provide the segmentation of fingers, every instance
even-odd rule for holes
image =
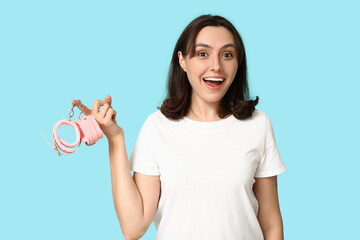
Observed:
[[[110,106],[112,103],[112,99],[110,95],[106,95],[105,100],[105,101],[109,102]]]
[[[91,113],[95,116],[99,111],[100,107],[104,105],[105,103],[109,103],[103,100],[97,100],[99,99],[95,100],[93,104],[93,108]]]
[[[83,112],[87,115],[91,115],[95,116],[99,113],[102,118],[104,118],[108,109],[112,107],[111,106],[112,99],[110,95],[106,95],[105,100],[95,100],[93,104],[93,108],[91,109],[88,108],[84,105],[78,100],[71,100],[72,104],[76,105],[80,110],[83,108]],[[103,106],[101,110],[100,111],[101,106]]]
[[[90,115],[91,114],[91,110],[77,100],[71,100],[72,104],[73,104],[79,108],[81,110],[83,107],[83,111],[86,115]]]
[[[107,113],[108,109],[112,107],[111,106],[108,102],[105,101],[105,102],[102,108],[98,114],[101,118],[104,118]]]
[[[106,111],[105,122],[109,122],[116,118],[116,111],[114,109],[110,108],[109,108],[107,112]]]

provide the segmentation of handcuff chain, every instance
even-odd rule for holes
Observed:
[[[81,111],[79,115],[78,119],[80,119],[82,113],[84,113],[86,115],[84,111],[82,110],[84,110],[84,106],[81,102],[81,100],[76,100],[79,101],[79,106],[80,106],[79,108]],[[72,104],[72,106],[69,112],[69,120],[68,118],[69,122],[74,115],[74,110],[73,110],[75,106],[75,104]]]
[[[68,120],[70,121],[74,114],[73,107],[74,109],[75,104],[72,104],[72,106],[69,113],[69,119]]]
[[[79,99],[80,104],[79,104],[81,112],[80,113],[78,119],[80,119],[82,113],[84,113],[84,115],[86,115],[84,111],[82,110],[84,110],[84,106]]]

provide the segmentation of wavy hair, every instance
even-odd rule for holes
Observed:
[[[183,118],[188,112],[190,108],[191,100],[192,88],[188,80],[186,72],[180,66],[177,52],[181,51],[184,58],[188,53],[192,58],[195,54],[195,41],[200,30],[207,26],[221,26],[226,28],[233,34],[235,41],[237,54],[238,66],[237,72],[233,81],[223,98],[221,100],[219,112],[219,117],[223,118],[231,113],[238,119],[245,119],[251,117],[256,105],[258,104],[259,97],[257,96],[255,100],[250,100],[249,93],[249,89],[247,79],[247,74],[246,55],[244,45],[241,36],[233,25],[226,19],[220,16],[214,15],[202,15],[193,20],[183,31],[178,40],[174,49],[168,75],[167,84],[167,95],[161,106],[157,107],[167,118],[175,120]]]

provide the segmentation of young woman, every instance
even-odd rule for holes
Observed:
[[[116,113],[111,106],[111,98],[108,94],[103,102],[95,99],[92,110],[85,107],[85,113],[93,115],[108,138],[113,196],[116,211],[122,231],[126,239],[139,239],[144,235],[153,220],[157,231],[156,240],[197,239],[235,240],[283,239],[283,228],[277,193],[277,175],[286,170],[276,146],[271,122],[264,112],[255,109],[259,99],[250,100],[247,79],[246,55],[242,40],[238,32],[230,22],[219,16],[204,15],[195,19],[185,28],[176,45],[172,58],[167,86],[168,94],[159,110],[148,116],[141,129],[133,151],[129,160],[125,149],[124,130],[116,124]],[[79,108],[79,102],[73,101]],[[133,178],[130,171],[134,172]]]

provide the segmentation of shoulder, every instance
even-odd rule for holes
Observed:
[[[268,118],[265,112],[258,109],[255,109],[252,114],[252,116],[243,120],[236,119],[239,120],[237,121],[243,124],[248,124],[253,126],[257,126],[259,127],[264,126],[267,118]]]
[[[177,129],[179,129],[180,124],[179,123],[183,120],[171,120],[167,118],[162,114],[160,110],[159,110],[149,114],[144,122],[142,127],[143,131],[148,133],[152,138],[152,141],[157,141],[157,139],[162,138],[168,135],[173,131]]]
[[[262,130],[264,136],[273,135],[273,126],[272,122],[266,113],[262,111],[258,110],[257,109],[255,114],[254,113],[254,118],[258,118],[258,123],[257,127]]]
[[[242,131],[240,132],[245,132],[250,135],[260,136],[264,135],[264,133],[266,130],[268,124],[267,121],[268,118],[265,112],[258,109],[255,109],[253,112],[251,117],[244,119],[235,119],[232,126],[235,129],[239,129]]]
[[[258,109],[255,109],[255,111],[253,113],[254,118],[256,118],[263,122],[264,124],[268,121],[270,121],[269,117],[268,116],[265,112]]]
[[[161,118],[166,117],[160,112],[162,111],[158,110],[154,112],[150,114],[149,113],[148,119],[150,119],[154,121],[159,121]]]
[[[158,124],[162,125],[167,124],[174,124],[179,122],[182,120],[175,120],[169,119],[164,115],[162,114],[160,110],[158,110],[152,113],[148,116],[146,121],[151,122],[153,124]]]
[[[142,128],[149,129],[149,131],[154,132],[159,132],[165,131],[170,128],[176,127],[176,125],[181,121],[179,120],[171,120],[167,118],[162,114],[160,110],[153,112],[148,115],[143,124]]]
[[[261,119],[265,118],[266,115],[265,112],[258,109],[255,109],[253,113],[251,118],[263,118]]]

